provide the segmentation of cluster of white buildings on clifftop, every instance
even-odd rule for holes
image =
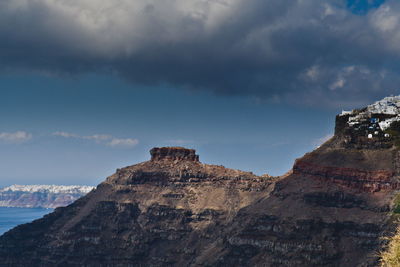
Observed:
[[[83,195],[88,193],[94,189],[94,187],[90,186],[73,186],[53,185],[13,185],[8,187],[2,188],[1,187],[0,192],[23,192],[34,193],[38,192],[43,193],[66,194],[83,194]]]
[[[374,135],[377,135],[390,127],[392,123],[396,121],[400,121],[400,96],[390,96],[378,101],[373,104],[369,105],[365,110],[361,110],[343,111],[339,116],[349,115],[348,121],[348,125],[355,128],[355,130],[359,130],[360,126],[366,127],[367,133],[368,138],[373,138]],[[389,137],[389,135],[385,133],[384,137]],[[377,116],[378,114],[381,115],[379,119]],[[383,117],[382,115],[387,115]]]

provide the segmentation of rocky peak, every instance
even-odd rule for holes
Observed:
[[[181,147],[156,147],[150,150],[151,157],[151,161],[156,161],[169,160],[173,161],[177,160],[181,161],[182,160],[190,161],[199,162],[199,157],[194,149],[189,149]]]

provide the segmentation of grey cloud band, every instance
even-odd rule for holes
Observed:
[[[91,72],[112,72],[134,83],[155,85],[164,84],[198,90],[210,90],[218,94],[251,96],[263,101],[290,101],[302,104],[314,104],[340,106],[360,104],[389,93],[396,93],[400,82],[398,74],[400,49],[400,4],[394,0],[388,1],[364,15],[359,15],[346,8],[345,1],[241,0],[164,0],[117,0],[113,1],[97,0],[5,0],[0,2],[0,69],[5,70],[24,70],[76,74]]]

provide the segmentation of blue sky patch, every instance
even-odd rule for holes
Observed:
[[[354,14],[365,15],[370,9],[377,8],[385,2],[385,0],[347,0],[347,6]]]

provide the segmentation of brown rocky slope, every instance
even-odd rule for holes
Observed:
[[[397,166],[398,150],[395,144],[382,146],[367,143],[360,146],[350,146],[345,128],[338,117],[336,135],[321,147],[297,160],[291,173],[283,177],[273,178],[201,163],[194,150],[174,147],[152,149],[150,161],[120,169],[89,194],[67,207],[57,209],[52,213],[35,222],[17,227],[0,237],[0,266],[240,266],[378,266],[378,252],[384,244],[382,237],[389,234],[392,227],[390,221],[393,202],[399,183]]]

